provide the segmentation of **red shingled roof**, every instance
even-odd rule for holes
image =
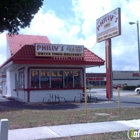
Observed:
[[[13,63],[18,64],[53,64],[70,65],[95,65],[97,66],[104,65],[104,60],[103,60],[99,57],[90,51],[86,48],[84,48],[84,58],[76,58],[60,57],[36,57],[35,54],[35,46],[33,45],[26,45],[24,46],[14,55],[8,60],[8,62],[13,61]]]
[[[12,61],[13,61],[14,64],[48,64],[68,65],[84,65],[99,66],[104,65],[104,60],[100,58],[100,57],[96,55],[86,48],[84,48],[84,58],[79,58],[61,57],[36,57],[35,54],[35,48],[34,43],[50,43],[50,42],[46,36],[21,35],[15,35],[15,36],[11,38],[7,35],[8,42],[11,50],[14,55],[11,56],[0,68],[1,68],[5,65]],[[19,44],[33,44],[31,45],[25,45],[22,47],[23,46]],[[21,43],[20,41],[21,38]]]
[[[46,43],[51,44],[48,38],[47,37],[47,36],[32,35],[25,35],[21,34],[10,36],[7,34],[6,35],[8,44],[10,48],[11,55],[15,54],[18,50],[26,44],[30,44],[31,45],[35,43]]]

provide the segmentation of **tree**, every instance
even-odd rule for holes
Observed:
[[[20,28],[24,28],[28,26],[29,28],[30,24],[30,23],[34,16],[38,11],[41,6],[42,6],[43,2],[43,0],[0,0],[0,33],[7,31],[11,34],[17,34]]]

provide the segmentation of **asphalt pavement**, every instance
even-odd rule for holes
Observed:
[[[84,102],[82,103],[78,102],[80,101],[74,102],[69,102],[65,103],[63,102],[59,103],[41,104],[43,103],[38,104],[26,103],[17,101],[13,99],[7,99],[0,96],[0,109],[35,109],[58,110],[75,109],[82,109],[85,107]],[[87,106],[89,109],[100,108],[117,108],[118,106],[118,92],[117,90],[113,90],[113,98],[110,100],[109,101],[106,97],[106,90],[104,89],[93,89],[89,92],[87,89],[87,93],[93,97],[97,97],[98,101],[96,102],[91,102],[87,104]],[[140,107],[140,95],[139,95],[133,91],[120,91],[120,104],[122,108],[125,107]]]

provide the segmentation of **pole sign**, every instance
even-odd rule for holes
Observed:
[[[52,57],[50,56],[57,57],[55,56],[62,57],[84,57],[84,46],[82,45],[72,45],[56,44],[35,44],[35,56],[42,57]]]
[[[96,30],[97,42],[100,42],[105,40],[109,38],[115,37],[116,36],[121,35],[121,17],[120,15],[121,11],[120,13],[121,9],[119,8],[116,9],[103,16],[96,20]]]
[[[106,97],[110,100],[113,96],[113,94],[112,91],[113,93],[112,88],[112,62],[111,47],[111,39],[107,39],[105,40],[106,54]]]
[[[103,16],[96,20],[96,30],[97,42],[100,42],[105,40],[106,54],[106,95],[109,100],[113,97],[112,82],[112,62],[111,45],[111,38],[115,37],[116,36],[121,35],[121,9],[119,8],[116,9]]]

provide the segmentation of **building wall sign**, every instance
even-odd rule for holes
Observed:
[[[139,73],[133,73],[133,77],[139,77]]]
[[[72,70],[64,71],[62,75],[61,71],[63,70],[52,71],[54,70],[50,71],[50,70],[45,71],[47,70],[40,70],[40,72],[37,70],[32,70],[31,76],[35,76],[39,74],[41,76],[49,77],[51,75],[53,77],[57,77],[55,76],[59,77],[63,77],[63,75],[67,76],[71,74],[73,74],[75,76],[80,76],[78,74],[78,70],[74,70],[74,73]]]
[[[66,70],[58,69],[32,69],[34,70],[30,70],[30,78],[31,76],[30,83],[30,88],[82,88],[83,84],[82,83],[82,76],[83,74],[81,69],[76,70],[74,69],[64,69]]]
[[[118,80],[116,79],[120,80],[124,80],[124,79],[128,80],[132,79],[131,80],[135,79],[139,79],[139,72],[135,71],[113,71],[113,79]]]
[[[83,57],[84,55],[84,46],[82,45],[72,45],[56,44],[35,44],[35,56],[46,57],[50,57],[52,56],[57,57],[55,56],[62,57]]]
[[[105,40],[106,39],[111,38],[117,36],[121,34],[121,21],[120,12],[121,14],[120,10],[121,12],[120,8],[118,8],[105,15],[96,20],[96,28],[97,42],[100,42]]]
[[[87,80],[90,81],[104,81],[104,77],[88,77]]]

